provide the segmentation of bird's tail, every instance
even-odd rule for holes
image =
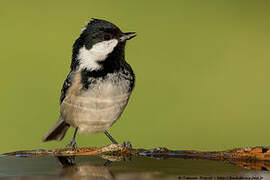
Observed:
[[[60,117],[56,124],[49,130],[43,138],[43,142],[54,140],[59,141],[63,139],[66,133],[70,126],[70,125],[65,122],[62,117]]]

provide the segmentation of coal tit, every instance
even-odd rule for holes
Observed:
[[[76,148],[75,138],[78,131],[82,133],[96,133],[103,132],[112,142],[117,144],[117,142],[107,131],[118,119],[125,108],[128,102],[135,83],[135,76],[131,67],[125,60],[125,49],[126,41],[135,37],[135,32],[130,32],[124,33],[115,25],[107,21],[99,19],[92,19],[85,27],[82,31],[79,37],[75,42],[73,46],[73,51],[70,71],[62,87],[60,101],[60,116],[58,122],[47,132],[42,141],[62,140],[70,126],[75,128],[74,136],[69,145]]]

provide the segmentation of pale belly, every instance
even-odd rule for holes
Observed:
[[[64,120],[72,126],[79,129],[79,132],[86,133],[94,133],[103,132],[113,125],[120,116],[126,105],[129,99],[129,93],[122,93],[117,95],[117,93],[113,94],[109,94],[103,93],[96,94],[94,91],[90,93],[86,93],[82,95],[72,95],[66,98],[62,103],[60,109],[61,115]],[[95,95],[92,94],[95,93]]]

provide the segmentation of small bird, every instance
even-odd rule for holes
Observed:
[[[54,140],[59,141],[63,139],[70,126],[75,127],[73,138],[68,145],[77,148],[75,139],[78,130],[81,133],[96,133],[103,132],[114,144],[118,144],[116,140],[106,131],[117,121],[127,104],[135,84],[135,76],[131,67],[125,60],[125,49],[126,41],[136,37],[136,32],[128,32],[124,33],[115,25],[105,20],[92,18],[82,31],[79,37],[73,45],[72,59],[69,73],[62,87],[60,99],[60,116],[57,122],[47,133],[43,138],[43,142]]]

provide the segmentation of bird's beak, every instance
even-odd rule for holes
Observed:
[[[122,42],[128,40],[129,40],[135,37],[136,36],[135,32],[126,32],[125,34],[124,32],[120,38],[120,42],[121,40]]]

